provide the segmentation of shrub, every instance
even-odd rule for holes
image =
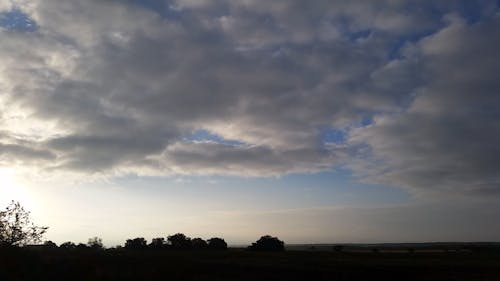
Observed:
[[[212,250],[226,250],[227,248],[227,244],[224,239],[216,237],[213,238],[209,239],[208,240],[208,248]]]
[[[147,247],[147,242],[144,238],[140,237],[141,238],[127,239],[125,244],[125,248],[131,250],[137,250],[146,249]]]
[[[269,235],[264,235],[266,236],[263,236],[258,240],[250,246],[248,247],[250,250],[257,251],[284,251],[284,242],[280,240],[276,237],[273,237]]]

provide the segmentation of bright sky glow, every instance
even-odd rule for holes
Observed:
[[[0,205],[5,206],[13,200],[21,202],[25,208],[29,210],[35,207],[35,203],[36,199],[34,199],[21,181],[19,180],[15,170],[7,168],[0,168]]]

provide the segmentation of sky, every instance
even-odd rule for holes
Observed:
[[[45,238],[60,243],[65,241],[86,242],[89,237],[100,236],[108,247],[124,243],[125,239],[163,237],[180,232],[192,237],[223,237],[232,245],[250,243],[265,234],[277,236],[287,243],[351,243],[451,241],[500,241],[500,1],[425,1],[177,0],[99,0],[79,1],[50,0],[0,0],[0,206],[6,206],[10,200],[19,200],[31,213],[36,224],[50,226]]]

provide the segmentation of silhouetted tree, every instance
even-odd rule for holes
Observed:
[[[65,242],[60,245],[59,248],[67,250],[72,250],[76,248],[76,246],[73,242],[67,241],[69,242]]]
[[[87,244],[90,249],[97,250],[101,250],[105,247],[103,247],[102,239],[98,237],[89,238],[89,239]]]
[[[39,243],[48,227],[39,227],[34,225],[30,217],[30,212],[26,211],[18,202],[11,201],[4,211],[0,211],[0,246],[22,246],[31,243]]]
[[[80,251],[86,250],[90,248],[85,244],[83,243],[78,243],[80,244],[76,245],[76,249]]]
[[[208,248],[212,250],[226,250],[227,248],[227,243],[222,238],[214,237],[215,238],[208,239]]]
[[[207,242],[201,238],[195,238],[191,240],[192,245],[193,249],[199,250],[204,249],[206,249],[208,246]]]
[[[149,246],[152,249],[161,249],[165,248],[165,239],[163,238],[153,238]]]
[[[167,240],[173,249],[190,249],[192,246],[191,239],[183,234],[181,233],[176,233],[178,234],[171,235],[167,237]]]
[[[125,248],[131,250],[135,250],[146,249],[147,247],[147,242],[144,238],[140,237],[141,238],[127,239],[125,244]]]
[[[47,241],[45,241],[43,245],[45,247],[43,248],[50,249],[56,249],[58,247],[57,244],[49,240]]]
[[[269,235],[264,235],[266,236],[263,236],[258,240],[250,246],[248,247],[250,250],[259,251],[284,251],[284,242],[278,239],[277,237],[273,237]]]

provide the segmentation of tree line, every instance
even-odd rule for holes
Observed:
[[[191,238],[182,233],[177,233],[167,237],[166,239],[162,237],[153,238],[149,244],[146,239],[142,237],[139,237],[126,240],[123,246],[120,245],[115,247],[115,249],[136,250],[145,250],[149,249],[156,250],[227,250],[227,244],[224,239],[218,237],[214,237],[207,240],[200,238]],[[104,248],[101,238],[95,237],[89,239],[88,243],[84,244],[82,243],[76,244],[70,241],[62,243],[59,247],[56,243],[50,241],[44,242],[43,247],[50,249],[58,248],[68,250],[86,249],[101,250],[105,249]]]
[[[35,226],[30,217],[30,212],[27,211],[17,202],[12,201],[4,211],[0,211],[0,247],[17,247],[40,243],[48,227],[43,227]],[[161,250],[227,250],[227,244],[223,238],[215,237],[205,240],[201,238],[191,238],[181,233],[176,233],[165,238],[161,237],[153,238],[149,244],[144,237],[139,237],[126,240],[124,246],[118,246],[117,249],[134,250],[144,250],[148,249]],[[47,241],[42,244],[43,249],[86,250],[103,250],[104,248],[101,237],[94,237],[89,239],[87,244],[82,243],[76,244],[70,241],[62,243],[59,247],[55,242]],[[248,247],[249,250],[260,251],[284,251],[284,242],[275,237],[269,235],[265,235]]]

